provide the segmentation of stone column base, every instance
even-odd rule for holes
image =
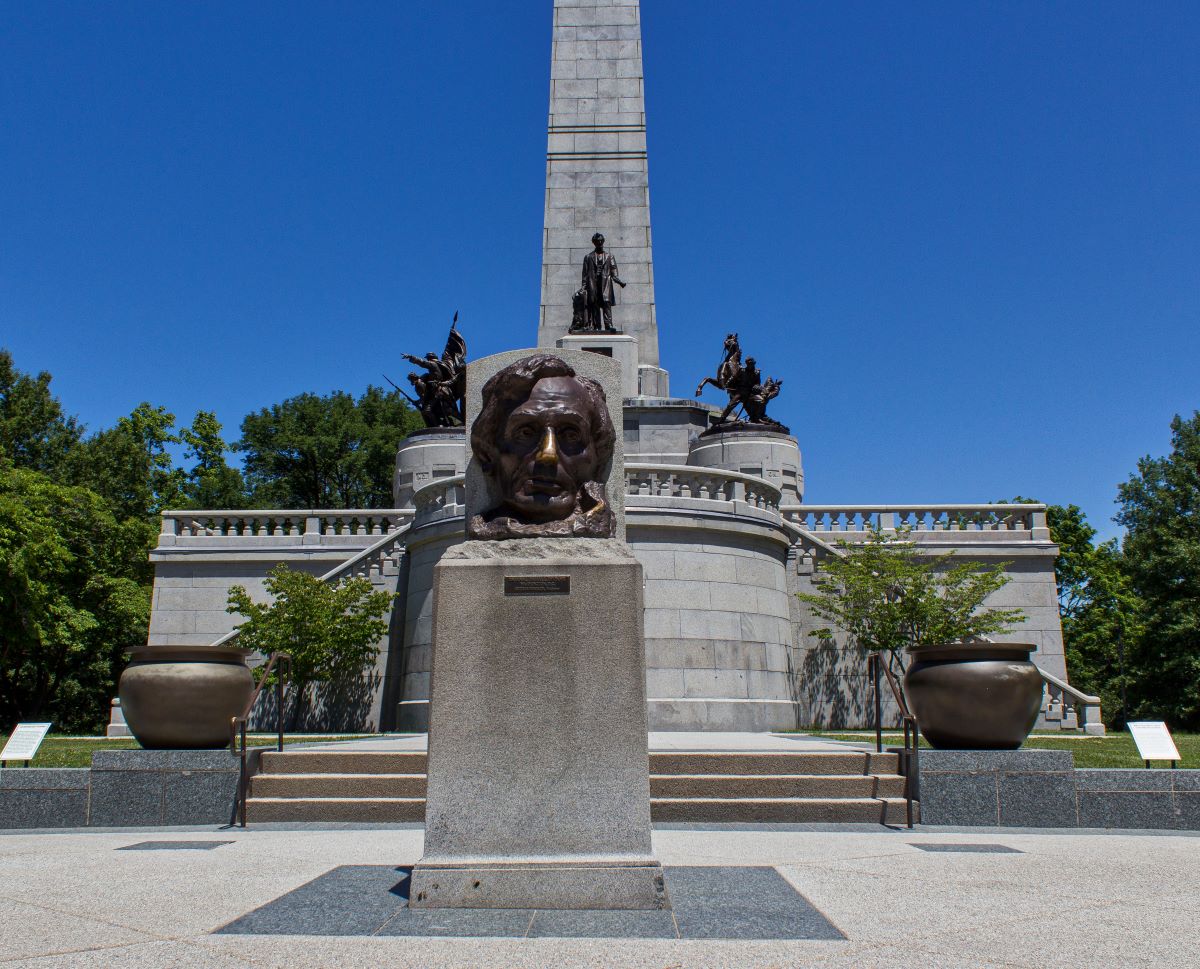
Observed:
[[[593,909],[650,910],[668,908],[661,865],[652,858],[639,859],[640,864],[630,864],[619,859],[596,859],[592,864],[582,864],[574,857],[559,863],[506,858],[475,864],[441,865],[436,858],[422,860],[412,871],[408,904],[412,908]]]
[[[641,566],[625,544],[611,539],[550,538],[496,542],[469,541],[448,551],[435,569],[435,614],[424,857],[412,872],[409,896],[413,908],[656,909],[667,906],[662,871],[651,850]]]

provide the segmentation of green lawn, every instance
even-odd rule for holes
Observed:
[[[87,767],[91,765],[92,753],[98,750],[125,749],[139,749],[138,743],[131,738],[111,739],[100,737],[75,737],[50,734],[46,737],[30,766],[51,768],[72,767]],[[356,735],[324,735],[290,734],[285,736],[285,745],[306,742],[356,739]],[[275,734],[250,735],[250,746],[274,745]],[[0,749],[7,740],[8,734],[0,734]]]
[[[1071,750],[1077,767],[1128,767],[1139,768],[1143,766],[1130,735],[1126,733],[1114,733],[1102,738],[1069,734],[1033,735],[1025,743],[1025,748]],[[129,739],[71,737],[52,734],[46,738],[31,765],[35,767],[90,767],[92,752],[103,749],[138,749],[136,741]],[[1200,768],[1200,734],[1172,734],[1182,757],[1180,768]],[[285,745],[318,741],[350,740],[363,735],[320,735],[290,734],[285,736]],[[812,735],[861,742],[873,739],[873,731],[832,732],[803,731]],[[886,745],[897,746],[902,743],[902,734],[887,731],[884,736]],[[252,742],[261,745],[274,744],[274,734],[253,735]],[[1152,767],[1169,767],[1167,763],[1155,762]],[[7,733],[0,736],[0,747],[7,738]]]
[[[1095,737],[1078,734],[1037,734],[1030,736],[1023,745],[1024,749],[1072,750],[1076,768],[1141,768],[1145,763],[1139,759],[1132,737],[1127,733],[1114,732],[1104,737]],[[1200,768],[1200,734],[1174,733],[1173,738],[1181,756],[1180,768]],[[875,735],[870,731],[836,732],[813,731],[810,735],[857,741],[872,740]],[[902,733],[884,732],[885,745],[897,746],[903,743]],[[1151,766],[1166,768],[1171,765],[1166,762],[1152,762]],[[922,747],[930,746],[922,740]]]

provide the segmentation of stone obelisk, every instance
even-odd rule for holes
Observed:
[[[666,397],[668,392],[666,371],[660,368],[653,277],[639,0],[555,0],[547,152],[542,278],[538,347],[560,347],[572,321],[572,297],[581,284],[581,266],[595,232],[605,235],[607,249],[615,256],[624,286],[613,309],[614,322],[637,355],[628,361],[625,396]],[[610,354],[620,359],[623,351],[619,341]]]

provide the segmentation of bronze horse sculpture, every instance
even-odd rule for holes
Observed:
[[[741,351],[737,332],[727,334],[724,343],[724,356],[718,368],[717,377],[705,377],[698,386],[695,393],[696,398],[701,396],[703,390],[706,385],[711,385],[720,390],[725,391],[733,384],[742,368],[741,359]]]

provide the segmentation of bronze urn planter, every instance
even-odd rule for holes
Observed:
[[[144,749],[219,749],[229,745],[231,737],[231,719],[242,714],[253,693],[253,677],[245,661],[251,651],[225,646],[141,646],[130,651],[130,663],[120,677],[118,689],[122,710],[131,732]]]
[[[910,664],[904,676],[904,693],[922,735],[936,749],[1018,750],[1035,725],[1042,703],[1043,679],[1029,657],[1036,647],[1030,644],[1000,643],[971,643],[909,649]]]

